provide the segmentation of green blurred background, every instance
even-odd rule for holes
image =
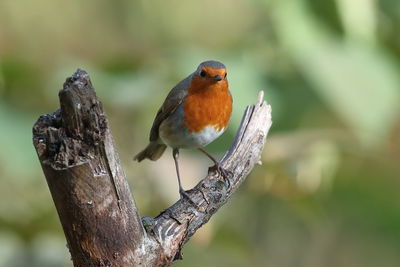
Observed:
[[[0,266],[72,266],[57,215],[31,141],[31,127],[40,114],[53,112],[58,106],[58,93],[65,79],[79,67],[88,71],[108,115],[125,171],[142,215],[154,216],[179,198],[173,162],[170,151],[158,162],[135,163],[130,159],[145,145],[155,112],[172,86],[193,71],[201,61],[212,59],[221,60],[228,67],[230,86],[234,99],[234,112],[229,130],[207,150],[220,157],[233,140],[245,106],[255,102],[259,90],[263,90],[273,109],[273,124],[263,156],[263,165],[256,167],[238,192],[192,239],[184,248],[184,260],[174,266],[273,266],[286,267],[353,266],[400,266],[400,0],[309,0],[133,1],[126,0],[70,1],[48,0],[24,1],[0,0]],[[210,162],[196,151],[184,151],[181,157],[184,186],[188,188],[204,177]]]

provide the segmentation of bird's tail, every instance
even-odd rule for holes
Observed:
[[[147,158],[153,161],[154,161],[160,158],[164,152],[167,147],[165,144],[161,144],[154,142],[150,142],[148,146],[134,157],[133,159],[139,161],[137,162],[141,162],[142,160]]]

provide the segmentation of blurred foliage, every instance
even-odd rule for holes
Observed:
[[[1,0],[0,8],[0,266],[71,266],[61,227],[31,142],[31,128],[38,115],[55,111],[58,105],[57,93],[65,79],[79,67],[88,71],[107,112],[129,181],[142,215],[153,216],[178,198],[177,185],[170,151],[158,162],[133,163],[130,158],[147,142],[148,132],[157,109],[172,86],[191,72],[202,60],[215,59],[223,62],[228,66],[230,86],[234,99],[234,111],[231,126],[224,136],[209,146],[208,151],[220,156],[232,141],[245,106],[254,102],[259,90],[265,90],[266,98],[272,105],[274,122],[263,157],[263,166],[256,168],[236,195],[213,219],[196,234],[183,251],[185,260],[177,262],[175,266],[398,266],[400,260],[400,200],[397,192],[400,185],[400,41],[400,0],[291,0],[149,1],[118,0],[114,1],[23,1]],[[194,151],[185,151],[181,157],[185,188],[193,185],[203,176],[210,162]]]

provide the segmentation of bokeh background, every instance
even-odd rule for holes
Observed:
[[[173,162],[170,151],[158,162],[135,163],[130,159],[147,143],[148,133],[156,111],[170,89],[177,82],[193,71],[201,61],[212,59],[220,60],[228,66],[230,86],[234,99],[234,111],[229,130],[207,150],[220,157],[233,140],[245,106],[255,102],[259,90],[263,90],[273,109],[273,123],[263,155],[263,165],[256,167],[238,192],[192,239],[184,248],[184,261],[177,262],[175,266],[270,266],[290,267],[351,266],[400,266],[400,0],[297,0],[141,1],[119,0],[114,1],[0,0],[0,266],[72,266],[58,218],[31,141],[31,127],[40,114],[53,112],[58,106],[58,93],[65,79],[79,67],[88,71],[99,96],[105,107],[129,182],[142,215],[153,216],[179,198]],[[205,175],[210,162],[196,151],[185,151],[181,157],[184,186],[190,188]]]

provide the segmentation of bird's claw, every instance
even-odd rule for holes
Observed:
[[[183,199],[187,198],[186,199],[193,205],[196,206],[195,202],[191,199],[187,192],[181,188],[182,189],[179,189],[180,198]]]
[[[230,171],[225,169],[219,164],[215,164],[214,166],[210,167],[210,170],[216,172],[227,182],[229,188],[231,186],[229,178],[232,177],[233,173]]]

